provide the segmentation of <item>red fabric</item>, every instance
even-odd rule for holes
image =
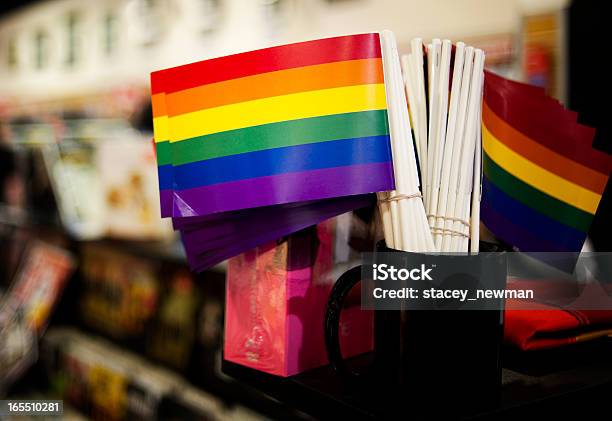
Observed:
[[[516,346],[523,350],[537,350],[548,349],[571,344],[584,340],[593,338],[584,334],[612,329],[612,310],[564,310],[540,303],[527,303],[517,300],[508,300],[505,313],[505,342]]]
[[[513,279],[508,284],[508,289],[529,289],[534,291],[534,298],[547,298],[557,302],[565,303],[563,308],[556,306],[528,300],[507,300],[505,315],[505,342],[513,345],[523,350],[535,350],[548,349],[593,339],[612,333],[612,310],[599,310],[603,309],[612,309],[612,284],[601,284],[594,282],[580,285],[568,282],[559,282],[543,280]]]

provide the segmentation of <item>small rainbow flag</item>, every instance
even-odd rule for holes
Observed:
[[[212,59],[152,73],[151,82],[155,140],[157,152],[162,216],[199,216],[236,210],[392,190],[394,185],[385,89],[379,33],[370,33],[291,44]]]
[[[612,156],[592,148],[594,129],[576,123],[576,114],[569,111],[538,88],[507,80],[488,72],[485,76],[484,100],[482,114],[483,164],[484,177],[482,187],[481,218],[486,227],[499,238],[522,251],[533,252],[553,251],[566,252],[577,252],[581,250],[612,169]]]

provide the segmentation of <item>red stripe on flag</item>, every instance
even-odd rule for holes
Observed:
[[[551,99],[537,94],[537,88],[525,87],[517,83],[503,84],[496,78],[490,77],[491,73],[486,72],[485,81],[484,101],[497,116],[514,128],[533,140],[570,159],[586,166],[607,176],[612,169],[612,156],[606,153],[593,148],[592,143],[595,130],[587,126],[581,125],[574,121],[574,114],[566,110],[560,105],[556,107]]]
[[[152,94],[163,92],[169,93],[191,88],[198,86],[256,74],[298,67],[341,61],[382,57],[378,32],[338,37],[304,42],[268,48],[202,61],[151,73]]]

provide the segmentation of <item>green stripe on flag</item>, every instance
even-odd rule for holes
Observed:
[[[171,164],[172,160],[171,153],[171,146],[169,141],[163,141],[155,143],[157,160],[157,165],[159,166]]]
[[[269,124],[222,132],[171,143],[171,161],[174,166],[215,158],[263,150],[336,140],[384,135],[388,134],[387,114],[386,109],[360,112],[330,115]],[[167,156],[160,160],[158,151],[158,166],[162,162],[166,162]]]

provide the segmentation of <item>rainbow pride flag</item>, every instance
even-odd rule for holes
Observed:
[[[481,220],[494,235],[522,251],[533,252],[554,251],[578,253],[581,249],[609,178],[612,167],[612,156],[592,148],[594,129],[576,123],[576,114],[569,111],[538,88],[507,80],[488,72],[485,75],[485,85],[482,115],[483,169]]]
[[[151,73],[151,83],[162,217],[189,217],[258,207],[334,198],[394,189],[385,89],[379,33],[370,33],[291,44],[212,59]]]
[[[275,47],[217,58],[151,73],[152,102],[162,217],[172,217],[174,228],[180,232],[191,268],[199,272],[220,261],[261,244],[284,236],[342,213],[373,204],[375,200],[374,192],[392,190],[394,185],[385,84],[379,33],[372,33],[318,40]]]

